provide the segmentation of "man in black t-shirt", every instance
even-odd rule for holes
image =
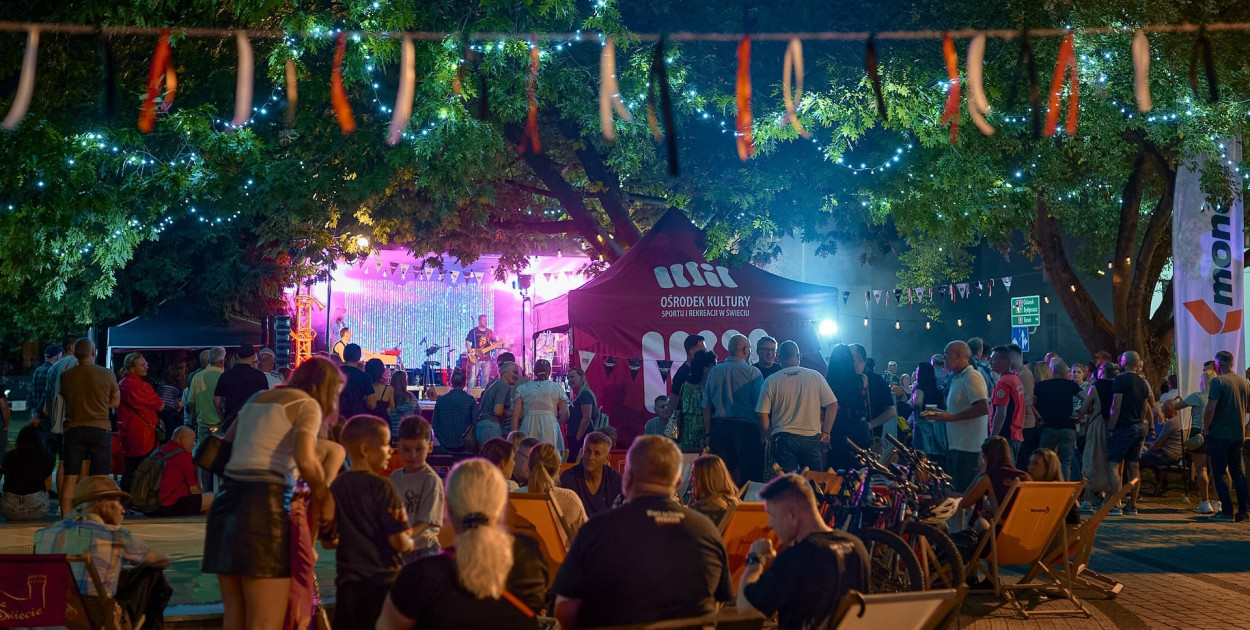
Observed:
[[[740,612],[756,610],[767,616],[777,613],[780,630],[795,630],[830,627],[843,596],[851,589],[866,593],[868,586],[869,556],[862,542],[855,536],[829,528],[820,516],[813,492],[805,479],[791,473],[774,479],[760,493],[769,517],[769,523],[785,550],[775,554],[768,537],[753,541],[737,591],[737,607]]]
[[[777,361],[778,355],[778,343],[773,337],[765,336],[757,341],[756,349],[756,353],[759,358],[758,362],[752,365],[760,371],[764,379],[781,370],[784,367]]]
[[[1061,359],[1055,358],[1050,361],[1053,378],[1044,381],[1036,382],[1034,390],[1034,405],[1040,417],[1039,424],[1043,427],[1039,447],[1055,450],[1060,460],[1062,473],[1065,480],[1074,480],[1075,474],[1073,464],[1076,442],[1075,411],[1081,407],[1085,397],[1079,385],[1071,379],[1070,369]]]
[[[887,422],[896,422],[898,416],[894,401],[894,397],[883,377],[867,369],[866,349],[861,344],[850,344],[856,370],[859,374],[865,374],[867,379],[870,411],[870,419],[869,426],[874,429],[882,426]]]
[[[1139,478],[1139,460],[1145,437],[1144,419],[1151,417],[1150,410],[1154,406],[1148,385],[1139,373],[1141,365],[1140,356],[1132,350],[1121,354],[1120,361],[1123,371],[1112,383],[1111,415],[1108,421],[1107,460],[1111,481],[1110,493],[1114,494],[1120,490],[1124,464],[1128,464],[1128,481]],[[1112,508],[1110,515],[1117,516],[1122,514],[1135,515],[1138,492],[1134,490],[1130,497],[1128,506],[1121,512],[1119,507]]]
[[[492,361],[491,356],[483,350],[495,343],[498,339],[494,331],[487,326],[488,316],[483,314],[478,317],[478,325],[470,330],[465,339],[466,351],[474,360],[470,367],[469,387],[485,387],[490,381],[489,374]]]
[[[642,624],[669,619],[698,616],[714,611],[717,602],[730,601],[733,597],[727,553],[715,525],[705,516],[678,504],[672,498],[680,478],[681,454],[674,442],[662,436],[643,436],[636,439],[628,452],[623,488],[630,501],[623,506],[596,516],[580,528],[551,588],[556,595],[554,615],[564,629]]]
[[[268,380],[264,373],[255,367],[256,359],[256,349],[249,344],[244,344],[237,350],[235,363],[233,367],[221,375],[214,390],[214,402],[221,411],[223,420],[220,431],[227,431],[245,402],[253,395],[269,388]]]
[[[683,342],[683,347],[686,353],[686,360],[674,373],[672,380],[672,386],[670,400],[670,406],[677,411],[681,411],[681,394],[682,386],[689,380],[691,370],[690,365],[694,355],[698,352],[705,349],[705,339],[700,335],[688,335]]]
[[[346,382],[344,388],[340,394],[339,411],[340,418],[345,421],[356,415],[369,413],[376,406],[376,397],[371,380],[360,367],[360,361],[362,352],[360,346],[353,343],[348,343],[343,350],[344,362],[342,369]]]

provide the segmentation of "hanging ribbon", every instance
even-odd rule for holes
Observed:
[[[1139,112],[1149,112],[1152,108],[1152,101],[1149,82],[1150,54],[1149,45],[1145,32],[1138,28],[1132,40],[1131,52],[1134,69],[1134,87],[1137,104]]]
[[[599,111],[603,138],[610,142],[616,140],[612,115],[614,110],[621,119],[628,121],[632,120],[631,115],[622,102],[616,73],[614,36],[608,35],[601,51],[600,70]]]
[[[677,176],[679,171],[676,138],[671,100],[670,87],[667,74],[665,53],[666,36],[662,35],[657,43],[650,71],[650,87],[648,91],[648,100],[647,109],[648,123],[657,142],[666,137],[666,141],[670,175]],[[664,132],[662,136],[658,126],[655,100],[658,91],[661,111],[664,121]]]
[[[958,133],[960,90],[960,84],[957,53],[953,41],[948,33],[943,33],[943,54],[948,76],[948,92],[943,114],[940,120],[941,125],[950,124],[950,144],[956,144]]]
[[[13,102],[8,113],[0,125],[5,130],[14,130],[26,115],[32,98],[36,74],[37,56],[39,41],[39,29],[31,28],[28,33],[18,86]]]
[[[252,116],[253,81],[254,75],[254,60],[253,51],[245,31],[235,31],[239,62],[237,75],[235,112],[232,122],[236,126],[245,124]]]
[[[159,93],[163,79],[167,78],[168,74],[167,70],[171,65],[171,57],[172,53],[169,40],[169,28],[164,28],[161,32],[150,66],[147,84],[147,91],[138,121],[138,128],[144,133],[151,133],[154,127],[156,115],[155,101]]]
[[[1056,131],[1059,115],[1059,104],[1065,73],[1069,76],[1068,113],[1064,130],[1067,135],[1075,135],[1077,128],[1077,122],[1079,99],[1077,69],[1074,51],[1073,37],[1070,32],[1062,39],[1048,99],[1048,107],[1045,131],[1045,137],[1053,137]]]
[[[296,64],[293,58],[288,58],[285,65],[285,81],[287,97],[287,110],[285,116],[285,125],[287,129],[293,129],[295,125],[295,120],[298,101],[298,80]]]
[[[802,47],[799,38],[791,38],[783,59],[783,78],[782,85],[784,102],[787,112],[787,119],[797,132],[804,138],[809,138],[810,134],[802,125],[796,116],[796,103],[801,102],[802,96],[804,71]],[[791,77],[792,71],[794,75],[795,91],[791,94]]]
[[[395,146],[401,141],[403,133],[407,126],[412,112],[415,89],[415,48],[412,36],[404,34],[401,41],[401,58],[399,86],[386,141],[388,145]]]
[[[106,121],[111,121],[115,118],[116,110],[116,69],[110,41],[110,36],[101,32],[98,37],[98,49],[103,81],[103,91],[101,103],[101,116]]]
[[[883,92],[878,65],[878,57],[874,41],[874,37],[871,35],[867,41],[865,55],[865,61],[866,71],[871,83],[876,103],[876,107],[879,115],[883,121],[888,121],[887,111],[883,96]]]
[[[1189,72],[1189,84],[1196,97],[1201,98],[1198,86],[1197,64],[1200,56],[1202,60],[1208,84],[1208,97],[1211,104],[1219,101],[1219,92],[1210,41],[1206,33],[1205,25],[1199,27],[1198,36],[1191,56]]]
[[[536,37],[531,34],[530,55],[530,65],[526,88],[528,104],[528,110],[526,126],[518,146],[518,153],[526,153],[526,138],[530,143],[530,149],[535,153],[541,153],[541,146],[538,133],[537,118],[538,110],[536,96],[539,65],[539,55]]]
[[[1017,68],[1024,71],[1028,87],[1028,95],[1031,112],[1032,131],[1034,139],[1041,138],[1040,97],[1040,89],[1037,76],[1035,57],[1030,41],[1027,29],[1022,29],[1021,34],[1021,47],[1017,62]]]
[[[736,101],[737,108],[736,121],[736,137],[738,153],[741,160],[745,161],[753,155],[755,150],[752,127],[750,71],[750,36],[745,34],[740,41],[737,50]]]
[[[983,62],[986,43],[986,36],[978,35],[973,37],[969,44],[966,63],[968,88],[967,108],[974,125],[986,136],[994,135],[996,129],[985,120],[984,116],[992,112],[985,95],[983,83]]]
[[[170,60],[165,69],[165,92],[162,98],[162,101],[158,108],[160,112],[167,113],[172,107],[177,92],[178,82],[177,76],[174,64],[172,61],[172,50]]]
[[[468,56],[469,46],[466,35],[461,35],[459,48],[465,52],[457,66],[455,74],[452,81],[452,88],[453,96],[458,97],[462,97],[463,93],[463,85],[466,61]]]
[[[343,135],[348,135],[355,131],[356,125],[343,81],[342,70],[347,44],[346,33],[339,32],[333,59],[331,82],[331,102]]]

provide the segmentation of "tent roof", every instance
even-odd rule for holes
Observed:
[[[235,346],[243,344],[260,344],[262,337],[261,325],[257,322],[232,316],[224,326],[216,324],[188,304],[182,302],[166,303],[161,304],[156,315],[138,317],[108,329],[107,345],[112,350],[198,348],[216,346]]]

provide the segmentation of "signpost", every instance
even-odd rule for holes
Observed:
[[[1017,326],[1012,326],[1012,339],[1015,344],[1020,347],[1022,352],[1029,352],[1029,330],[1027,327]]]
[[[1010,306],[1011,326],[1016,327],[1035,328],[1040,326],[1040,309],[1041,301],[1040,296],[1025,296],[1010,298]]]

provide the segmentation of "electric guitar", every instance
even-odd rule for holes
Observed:
[[[505,342],[500,340],[491,345],[475,349],[467,353],[467,357],[470,364],[476,364],[477,361],[487,356],[489,352],[502,346]]]

